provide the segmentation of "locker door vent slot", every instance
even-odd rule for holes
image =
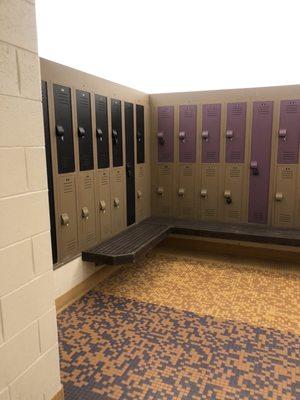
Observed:
[[[293,170],[282,170],[282,179],[293,179]]]
[[[161,175],[164,176],[169,176],[171,172],[170,168],[163,168],[161,171]]]
[[[95,238],[95,233],[93,232],[89,232],[87,235],[87,242],[89,243],[93,243]]]
[[[291,101],[288,105],[287,103],[286,109],[286,113],[293,114],[298,112],[298,108],[297,104],[293,104]]]
[[[241,158],[241,152],[239,151],[231,151],[231,153],[230,157],[232,161],[240,160]]]
[[[238,220],[240,217],[240,212],[237,210],[229,210],[228,214],[229,218],[236,219]]]
[[[291,214],[281,213],[279,216],[279,222],[282,223],[288,223],[288,225],[291,221]]]
[[[271,110],[270,109],[269,104],[264,103],[260,103],[259,107],[258,108],[258,113],[263,115],[267,115],[269,114]]]
[[[231,168],[230,171],[230,177],[235,178],[239,178],[241,176],[241,172],[240,169],[235,168]]]
[[[204,213],[206,217],[211,217],[209,218],[213,217],[216,217],[216,209],[205,209]]]
[[[284,151],[283,154],[283,160],[287,162],[289,161],[293,162],[295,162],[293,161],[297,159],[297,152],[295,151]]]
[[[84,182],[83,186],[84,190],[88,190],[92,188],[92,178],[89,176],[88,176],[84,178]]]
[[[216,169],[206,169],[205,172],[205,176],[208,177],[215,177],[216,175]]]
[[[193,170],[189,168],[184,168],[183,175],[184,176],[192,176],[193,174]]]
[[[73,182],[71,181],[65,181],[63,184],[63,193],[69,193],[73,192]]]
[[[212,161],[212,162],[216,159],[217,155],[217,152],[215,151],[207,151],[206,156],[207,154],[207,159],[208,161]]]
[[[107,186],[109,183],[109,178],[108,174],[106,175],[102,175],[101,178],[101,186]]]
[[[259,222],[263,221],[264,217],[264,213],[262,212],[256,211],[258,212],[255,212],[253,216],[255,221],[256,222],[261,223]]]
[[[68,253],[72,253],[76,248],[76,242],[75,240],[71,240],[67,242],[66,245],[66,249]]]

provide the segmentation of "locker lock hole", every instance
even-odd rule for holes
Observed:
[[[232,199],[230,190],[225,190],[224,195],[225,200],[227,204],[231,204],[232,203]]]
[[[78,134],[79,138],[83,139],[85,136],[85,129],[83,127],[79,126],[78,129]]]
[[[165,143],[164,134],[163,132],[158,132],[157,136],[159,144],[162,145],[166,144]]]
[[[226,133],[226,138],[230,140],[234,139],[233,138],[233,130],[227,130]]]
[[[160,186],[160,187],[157,188],[157,194],[162,196],[164,191],[164,188]]]
[[[252,175],[256,176],[259,175],[258,165],[257,161],[251,161],[250,166],[251,172],[252,170]]]
[[[184,131],[180,131],[179,134],[179,139],[181,143],[185,143],[186,139],[186,133]]]
[[[64,130],[63,126],[59,125],[57,125],[56,128],[56,136],[61,138],[61,140],[64,140]]]
[[[82,213],[82,218],[84,219],[88,219],[89,217],[89,211],[87,207],[83,207],[82,210],[81,215]]]
[[[142,197],[142,193],[139,189],[137,192],[137,199],[141,199]]]
[[[209,136],[209,132],[206,130],[207,131],[202,131],[201,135],[203,140],[209,141],[208,140]]]
[[[115,130],[113,130],[112,133],[112,139],[113,145],[117,145],[118,143],[118,132]]]
[[[285,129],[279,129],[279,138],[283,139],[285,142],[287,135],[287,130]]]
[[[102,131],[99,127],[96,131],[96,134],[100,141],[103,141],[103,136],[104,136]]]
[[[69,217],[67,213],[63,213],[61,216],[61,224],[64,226],[69,226]]]
[[[201,190],[200,194],[202,198],[208,197],[207,196],[207,189],[201,189]]]
[[[178,196],[180,197],[184,197],[185,191],[185,189],[183,188],[179,188],[178,192]]]
[[[101,200],[100,203],[100,212],[101,210],[104,214],[106,211],[106,205],[105,201]]]
[[[143,137],[142,133],[138,131],[137,134],[137,140],[140,144],[142,141],[142,137]]]
[[[114,207],[119,208],[120,204],[120,202],[118,198],[115,198],[114,201]]]

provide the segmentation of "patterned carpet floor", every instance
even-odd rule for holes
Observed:
[[[128,399],[149,400],[251,399],[255,400],[274,399],[287,400],[300,398],[300,276],[298,268],[262,262],[245,263],[208,259],[194,259],[158,256],[154,255],[137,264],[124,266],[96,288],[60,313],[58,317],[62,380],[64,385],[66,400],[124,400]]]

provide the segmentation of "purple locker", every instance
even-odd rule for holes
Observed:
[[[159,106],[158,109],[158,129],[157,133],[158,157],[158,162],[173,162],[174,158],[174,106]]]
[[[227,113],[226,136],[226,163],[244,163],[245,145],[246,119],[247,102],[243,102],[241,103],[227,103]]]
[[[272,137],[273,105],[273,101],[269,101],[265,102],[253,102],[253,109],[252,131],[251,152],[250,173],[249,192],[249,210],[248,219],[250,223],[267,223],[268,215],[269,180],[270,176],[271,145]]]
[[[202,106],[202,163],[219,163],[220,147],[220,135],[221,113],[221,104],[208,104]]]
[[[281,101],[280,112],[280,122],[278,136],[279,134],[278,143],[278,164],[297,164],[298,162],[299,145],[300,125],[300,100],[287,100],[285,101]]]
[[[181,105],[179,111],[179,162],[188,163],[192,163],[196,162],[196,137],[197,115],[197,105]]]

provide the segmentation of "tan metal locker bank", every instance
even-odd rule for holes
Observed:
[[[219,205],[221,200],[220,187],[220,165],[212,164],[203,164],[199,167],[200,169],[201,178],[200,181],[200,189],[198,195],[198,200],[200,204],[200,213],[199,218],[204,220],[208,220],[215,221],[219,219]]]
[[[110,171],[108,167],[107,169],[103,169],[96,172],[96,210],[98,217],[99,225],[98,223],[99,240],[103,240],[108,238],[112,235],[111,224],[111,205],[110,182]]]
[[[111,168],[111,211],[112,229],[112,233],[116,234],[120,232],[125,229],[126,225],[125,220],[125,190],[124,167]]]
[[[176,214],[179,218],[184,218],[191,219],[195,217],[195,174],[196,168],[195,164],[181,164],[177,167],[178,171],[178,175],[176,181],[176,195],[177,195],[175,200]]]
[[[158,164],[157,173],[156,184],[154,188],[154,202],[153,207],[154,215],[159,216],[165,216],[167,217],[172,216],[173,210],[173,201],[174,187],[173,183],[174,179],[174,164],[169,163],[167,164]]]

